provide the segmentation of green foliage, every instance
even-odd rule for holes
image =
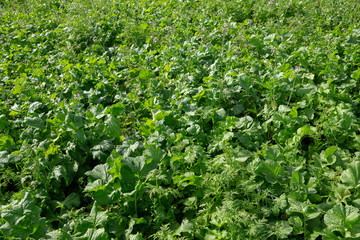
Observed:
[[[360,6],[356,0],[283,1],[251,0],[194,1],[66,0],[2,0],[0,7],[0,239],[351,239],[359,239],[360,175],[359,99],[360,61]]]

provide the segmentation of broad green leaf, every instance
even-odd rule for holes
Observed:
[[[109,204],[110,200],[109,194],[107,188],[106,190],[104,185],[103,189],[98,189],[95,191],[93,191],[92,197],[94,198],[95,202],[103,206],[105,206]],[[100,181],[102,180],[98,180],[96,181]]]
[[[349,188],[358,188],[360,185],[360,161],[354,161],[348,165],[348,168],[344,171],[342,173],[340,179],[343,184]]]
[[[145,166],[142,167],[141,172],[141,173],[143,176],[148,174],[149,172],[157,167],[162,159],[163,159],[165,155],[165,151],[164,151],[159,147],[155,145],[149,145],[144,152],[144,154],[148,157],[150,158],[146,159]]]
[[[186,132],[191,135],[195,135],[199,133],[200,131],[200,126],[197,124],[192,124],[191,126],[186,129]]]
[[[245,109],[244,105],[240,103],[235,105],[234,105],[232,109],[231,110],[233,111],[234,115],[238,115],[242,113]]]
[[[59,182],[61,182],[62,177],[65,181],[67,186],[69,183],[69,181],[68,172],[67,172],[65,167],[61,165],[57,165],[59,166],[55,166],[52,173],[53,178],[54,178]]]
[[[272,184],[275,184],[276,182],[281,181],[284,171],[283,167],[279,163],[272,160],[266,160],[265,162],[261,162],[259,165],[259,167],[255,170],[257,174],[263,175],[265,177],[266,181]]]
[[[134,174],[140,174],[141,171],[144,167],[146,163],[146,157],[142,156],[137,156],[139,157],[131,157],[123,158],[122,161],[124,163],[129,167]]]
[[[332,146],[330,147],[325,150],[324,157],[327,158],[335,153],[335,151],[339,148],[336,146]]]
[[[125,140],[121,146],[117,146],[116,150],[121,154],[124,156],[122,157],[128,157],[139,148],[140,148],[140,144],[137,140],[135,143],[131,144],[130,142],[126,141]]]
[[[337,159],[335,154],[334,156],[334,154],[338,148],[337,146],[332,146],[323,151],[322,151],[320,155],[321,157],[322,162],[326,164],[324,165],[331,165],[335,163]]]
[[[137,178],[134,174],[130,167],[129,167],[122,161],[122,157],[119,157],[114,160],[114,167],[107,171],[113,176],[114,182],[116,178],[120,179],[120,183],[122,187],[122,191],[125,192],[131,191],[133,190],[138,179]]]
[[[42,128],[44,128],[44,123],[42,119],[38,117],[25,117],[24,119],[24,123],[29,126],[41,129]]]
[[[85,188],[84,191],[86,191],[97,192],[97,191],[105,189],[106,187],[107,182],[105,182],[105,181],[101,179],[98,179],[92,182],[88,182],[88,183]]]
[[[69,209],[74,208],[72,207],[77,208],[81,205],[79,204],[81,204],[80,197],[79,195],[75,193],[72,193],[68,196],[67,196],[63,203],[66,208]]]
[[[327,212],[324,217],[324,221],[328,228],[332,231],[338,231],[345,237],[360,237],[360,220],[359,209],[352,206],[343,206],[342,204],[338,204],[328,211]]]
[[[303,223],[302,219],[298,216],[294,215],[296,216],[291,216],[288,221],[289,223],[293,228],[294,233],[297,234],[301,234],[303,231]]]
[[[101,104],[97,104],[97,105],[92,106],[88,112],[86,114],[91,118],[100,119],[105,116],[105,112],[104,108]]]
[[[121,136],[122,132],[120,127],[121,125],[121,123],[119,119],[113,116],[110,116],[105,122],[105,126],[107,127],[107,131],[109,135],[116,138]]]
[[[36,205],[35,200],[33,200],[30,193],[26,192],[23,197],[20,201],[14,201],[8,205],[4,207],[1,211],[1,217],[4,221],[0,227],[0,231],[7,236],[10,236],[15,238],[26,239],[32,237],[40,238],[44,237],[46,232],[46,228],[45,219],[40,217],[41,208]]]
[[[76,129],[73,133],[72,135],[75,140],[79,143],[84,144],[86,141],[86,137],[85,133],[83,129]]]
[[[120,170],[121,172],[121,167],[122,161],[121,163],[122,157],[120,156],[116,158],[113,161],[113,167],[108,170],[108,172],[112,175],[113,179],[117,178],[119,177],[120,179],[121,175]]]
[[[305,110],[304,108],[304,113],[307,118],[311,120],[315,117],[314,116],[315,110],[314,109],[306,108]]]
[[[215,118],[220,119],[224,119],[226,116],[226,111],[225,110],[221,108],[222,109],[220,109],[216,111],[215,112]]]
[[[94,203],[91,210],[89,217],[89,221],[90,219],[94,227],[101,227],[105,225],[108,219],[108,211],[99,211],[98,206],[96,203]]]
[[[280,113],[284,113],[291,112],[291,108],[287,106],[283,105],[280,105],[278,109],[278,110]]]
[[[295,184],[299,185],[303,185],[304,183],[304,179],[303,174],[298,171],[293,171],[292,174],[292,180]]]
[[[287,195],[283,194],[281,196],[275,199],[274,198],[274,203],[275,203],[272,208],[272,212],[277,216],[279,215],[280,211],[285,209],[288,205],[287,198],[286,200],[286,196]]]
[[[5,128],[9,126],[9,122],[8,118],[4,115],[0,115],[0,131],[4,130]]]
[[[15,146],[15,143],[12,137],[8,135],[1,135],[0,138],[0,151],[6,150],[10,150],[10,149],[14,144]]]
[[[17,83],[13,88],[11,92],[13,93],[11,94],[17,95],[21,93],[25,90],[25,86],[23,82],[19,83]]]
[[[91,228],[90,227],[82,237],[77,238],[75,239],[88,240],[108,240],[108,234],[106,233],[104,228],[97,229]]]
[[[68,127],[70,127],[70,128],[75,130],[76,129],[83,127],[83,121],[81,116],[74,114],[70,113],[66,115],[65,121]]]
[[[159,121],[163,119],[170,114],[172,113],[168,111],[164,111],[161,110],[157,111],[157,112],[153,114],[153,121]]]
[[[62,231],[60,230],[54,230],[52,231],[47,233],[46,236],[48,238],[55,239],[59,240],[57,239],[63,239],[64,237],[64,235]]]
[[[315,76],[314,74],[310,73],[306,73],[302,76],[304,76],[304,78],[311,80],[313,80]]]
[[[314,204],[310,204],[312,203],[308,200],[305,202],[296,201],[295,199],[291,198],[289,198],[288,201],[290,206],[287,211],[288,211],[289,214],[294,213],[299,213],[304,215],[306,220],[312,219],[317,217],[322,213],[319,211],[317,211],[317,206]]]
[[[129,240],[144,240],[144,238],[143,238],[141,233],[136,233],[138,234],[130,234],[129,236]]]
[[[108,152],[112,151],[113,147],[113,144],[111,139],[109,139],[101,141],[98,145],[95,146],[90,150],[95,151],[103,151],[101,152],[110,151]]]
[[[0,167],[4,167],[4,164],[7,164],[9,160],[9,153],[6,151],[0,151]]]
[[[30,105],[28,109],[28,113],[34,113],[36,109],[38,109],[41,105],[42,107],[42,103],[38,102],[34,102],[31,104]]]
[[[105,159],[107,155],[102,151],[98,150],[92,150],[91,153],[93,157],[93,159],[99,159],[97,160],[104,161],[101,159]]]
[[[199,186],[197,185],[201,184],[202,178],[198,176],[197,176],[192,172],[187,172],[183,175],[178,175],[173,177],[173,182],[179,186],[180,186],[183,188],[184,188],[190,185]]]
[[[315,134],[316,130],[316,128],[314,127],[308,126],[310,125],[306,125],[302,127],[297,130],[297,133],[302,137],[308,135],[310,135]]]
[[[323,240],[342,240],[345,239],[341,236],[338,236],[342,234],[332,232],[331,229],[325,228],[327,229],[325,229],[321,232],[321,236]]]
[[[109,108],[109,109],[111,116],[117,117],[121,115],[124,111],[125,107],[122,103],[118,103],[113,105]]]
[[[155,161],[156,162],[160,162],[163,158],[165,155],[165,151],[163,150],[159,147],[155,145],[150,145],[145,149],[144,154]]]
[[[112,178],[110,174],[108,173],[109,167],[107,163],[103,164],[100,164],[94,167],[94,169],[90,171],[87,171],[85,174],[95,180],[100,179],[106,182],[110,181]]]
[[[355,79],[355,80],[359,80],[360,78],[360,68],[357,69],[357,70],[352,73],[351,77]]]
[[[237,150],[239,151],[234,151],[234,156],[236,161],[240,162],[244,162],[248,160],[250,157],[250,155],[248,151],[246,150]]]
[[[191,223],[188,219],[184,219],[181,224],[175,232],[176,237],[177,236],[180,236],[182,232],[183,233],[191,233],[193,227],[193,223]]]
[[[152,72],[147,69],[143,69],[145,70],[141,70],[139,73],[139,79],[142,80],[147,80],[152,76]],[[146,27],[148,25],[145,23],[141,25],[143,26],[145,24]]]
[[[272,34],[270,34],[265,37],[263,38],[265,39],[263,39],[265,43],[269,43],[274,42],[274,41],[276,38],[276,34],[274,33]]]
[[[142,224],[146,223],[146,220],[143,218],[131,218],[129,223],[128,226],[128,227],[125,231],[125,238],[128,239],[132,239],[143,240],[142,235],[141,233],[133,234],[131,234],[131,233],[136,225]]]
[[[273,161],[277,161],[282,160],[283,156],[283,155],[279,149],[271,148],[267,148],[266,155],[265,154],[266,159],[273,160]]]

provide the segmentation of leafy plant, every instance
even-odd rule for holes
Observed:
[[[144,0],[82,1],[55,0],[12,1],[2,0],[0,7],[0,238],[9,239],[263,239],[359,239],[359,171],[360,141],[359,132],[360,48],[359,4],[354,0],[250,1],[166,0],[160,1]]]

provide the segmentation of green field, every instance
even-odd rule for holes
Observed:
[[[0,0],[0,239],[72,239],[77,240],[134,239],[230,239],[309,239],[324,240],[360,239],[360,5],[358,0],[272,0]]]

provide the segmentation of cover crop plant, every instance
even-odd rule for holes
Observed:
[[[0,239],[9,239],[242,239],[360,239],[360,95],[360,46],[359,5],[357,0],[279,1],[257,0],[158,0],[2,0],[0,7]]]

